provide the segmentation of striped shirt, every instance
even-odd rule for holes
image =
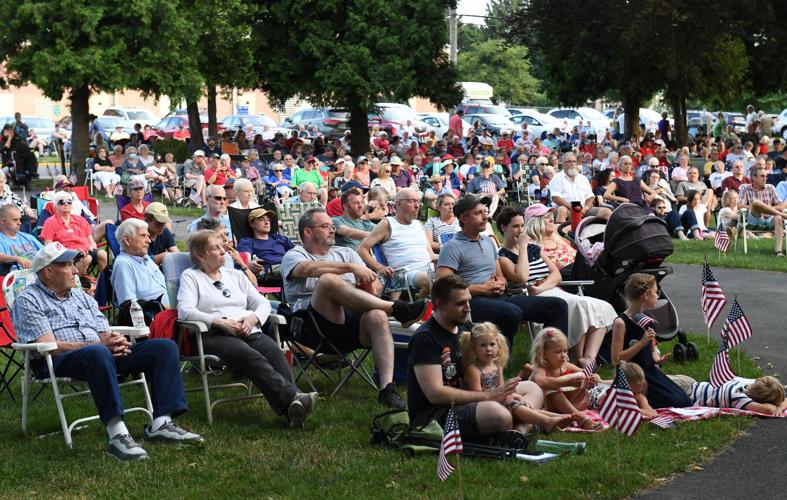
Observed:
[[[689,396],[695,405],[711,407],[744,409],[752,400],[744,392],[750,381],[737,378],[725,383],[719,387],[714,387],[710,382],[696,382],[691,385]]]
[[[111,331],[107,319],[99,310],[96,301],[80,289],[73,289],[63,298],[57,297],[55,293],[37,281],[26,288],[13,303],[12,316],[19,343],[29,343],[48,333],[52,333],[57,341],[94,343],[100,341],[99,333]]]
[[[455,233],[461,230],[459,223],[458,218],[454,218],[454,222],[450,224],[444,222],[438,217],[433,217],[428,219],[424,226],[424,230],[432,230],[432,237],[435,242],[442,244],[442,235],[446,233]]]
[[[541,247],[534,244],[529,244],[527,248],[529,265],[529,275],[528,282],[534,282],[538,280],[543,280],[547,278],[549,274],[549,267],[541,256]],[[512,261],[515,266],[518,262],[518,255],[505,248],[500,248],[499,253],[499,257],[505,257]]]
[[[751,205],[753,200],[758,200],[768,206],[776,206],[783,202],[779,197],[774,186],[767,183],[762,190],[755,190],[752,184],[742,184],[739,188],[739,206],[744,205],[748,206]]]

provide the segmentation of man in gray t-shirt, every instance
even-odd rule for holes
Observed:
[[[333,221],[336,226],[336,245],[342,247],[347,247],[356,250],[360,243],[374,228],[375,224],[368,219],[368,215],[361,190],[356,188],[351,188],[344,191],[341,197],[341,204],[343,212],[341,216],[333,217]]]
[[[294,311],[293,315],[303,319],[302,328],[296,334],[297,341],[315,350],[322,342],[323,335],[338,351],[349,352],[359,348],[371,348],[377,369],[381,388],[377,401],[390,408],[403,409],[404,404],[393,383],[394,346],[388,319],[389,314],[407,328],[424,316],[428,303],[424,300],[411,302],[381,300],[376,294],[381,286],[376,274],[366,267],[358,255],[352,249],[335,246],[335,225],[322,207],[308,209],[299,220],[298,229],[303,246],[294,247],[284,255],[280,269],[284,284],[285,298]],[[326,352],[335,352],[327,348]]]
[[[444,245],[439,253],[437,274],[437,278],[454,273],[460,275],[468,284],[472,298],[470,302],[472,321],[476,323],[489,321],[497,325],[508,340],[509,346],[513,346],[513,338],[518,331],[522,321],[534,321],[566,332],[568,327],[568,310],[566,302],[560,298],[521,295],[505,296],[506,282],[497,260],[498,256],[494,245],[488,236],[481,234],[486,228],[488,214],[487,208],[492,199],[487,195],[467,194],[458,201],[454,208],[454,214],[460,221],[461,230],[456,237]]]

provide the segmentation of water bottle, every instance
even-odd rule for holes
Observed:
[[[587,443],[583,442],[559,442],[543,440],[537,440],[535,444],[535,449],[539,451],[558,453],[569,451],[573,451],[577,454],[584,454],[587,448]]]
[[[130,307],[130,314],[133,328],[142,328],[146,327],[143,309],[140,305],[136,300],[132,300]]]

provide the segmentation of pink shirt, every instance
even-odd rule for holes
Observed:
[[[41,241],[52,241],[59,242],[67,248],[77,250],[88,251],[91,245],[90,240],[92,233],[90,226],[86,220],[80,216],[71,215],[70,220],[68,224],[57,215],[53,215],[47,219],[44,223],[40,237]]]

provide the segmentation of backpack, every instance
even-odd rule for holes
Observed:
[[[439,424],[433,420],[420,429],[411,429],[407,409],[387,411],[374,417],[371,432],[371,444],[392,448],[401,449],[406,455],[411,456],[419,452],[438,452],[442,439],[443,431]]]

